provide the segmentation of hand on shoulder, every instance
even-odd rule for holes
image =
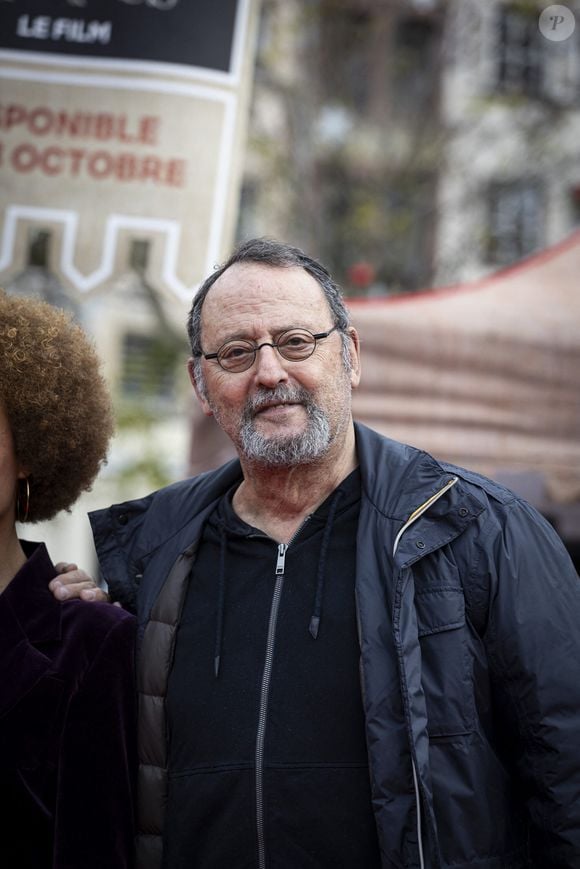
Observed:
[[[49,586],[55,598],[62,601],[78,598],[90,602],[111,602],[108,594],[100,588],[90,575],[73,563],[58,562],[55,566],[59,575],[50,582]]]

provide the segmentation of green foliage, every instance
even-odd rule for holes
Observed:
[[[155,490],[168,485],[173,481],[166,468],[158,456],[148,450],[141,456],[123,467],[116,476],[117,481],[122,487],[133,488],[136,483],[142,485],[144,489]]]
[[[126,336],[123,373],[119,386],[117,420],[119,433],[127,443],[134,439],[134,453],[118,472],[117,479],[120,485],[134,490],[136,484],[147,489],[157,489],[172,482],[166,455],[157,449],[159,427],[164,421],[169,413],[178,412],[181,399],[178,386],[179,372],[183,370],[187,349],[186,341],[162,326],[155,335],[130,334]]]

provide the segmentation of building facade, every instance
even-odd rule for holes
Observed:
[[[580,6],[567,4],[579,25],[567,40],[556,41],[540,31],[539,18],[546,3],[463,0],[264,0],[238,236],[265,234],[288,238],[321,256],[351,294],[381,295],[467,281],[487,274],[564,238],[580,221]]]

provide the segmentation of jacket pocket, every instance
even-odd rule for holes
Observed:
[[[462,589],[457,587],[439,587],[416,592],[415,599],[422,664],[422,684],[426,699],[429,738],[452,736],[468,733],[474,729],[475,711],[472,668],[466,638],[465,602]]]

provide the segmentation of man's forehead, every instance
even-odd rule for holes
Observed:
[[[241,313],[245,310],[256,312],[262,311],[267,312],[277,305],[304,307],[305,303],[311,307],[324,307],[327,303],[323,290],[316,280],[300,266],[271,266],[259,263],[236,263],[228,268],[216,281],[208,293],[202,309],[202,321],[206,312],[213,320],[217,312],[235,311]]]
[[[318,283],[302,266],[279,266],[253,262],[234,263],[216,280],[213,289],[228,287],[232,285],[245,285],[249,287],[258,287],[263,285],[283,287],[301,285],[319,287]]]

